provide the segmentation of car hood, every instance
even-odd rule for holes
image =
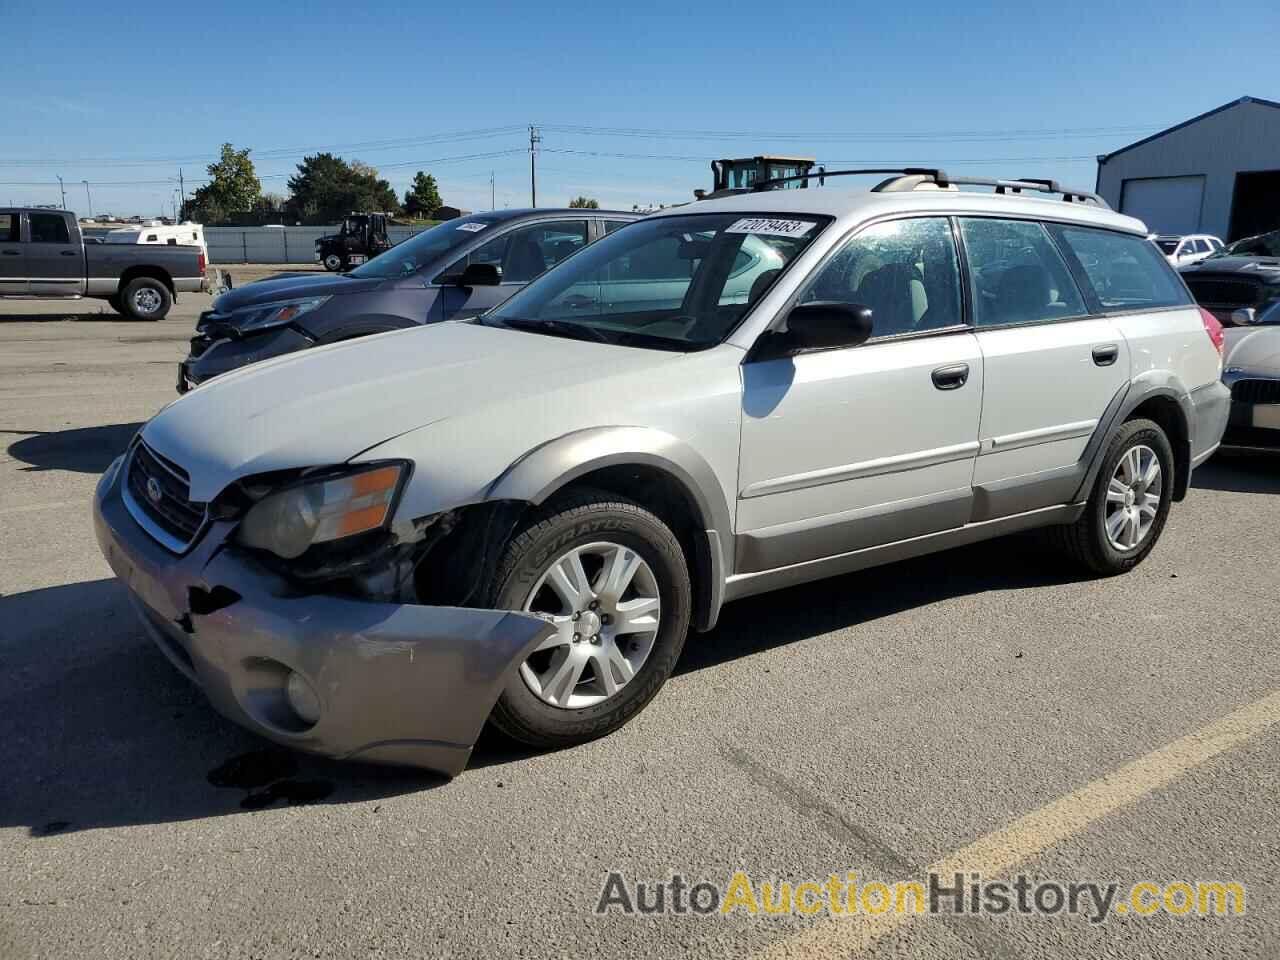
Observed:
[[[1226,348],[1224,364],[1225,369],[1237,368],[1246,373],[1268,374],[1280,377],[1280,326],[1270,326],[1258,327],[1225,328]]]
[[[1280,274],[1280,258],[1223,256],[1225,257],[1210,257],[1179,269],[1181,274],[1189,278],[1201,274],[1211,274],[1250,273],[1263,276]]]
[[[169,404],[144,427],[142,437],[149,445],[190,474],[192,500],[207,501],[237,479],[259,472],[343,463],[370,448],[419,427],[487,407],[507,406],[513,419],[520,418],[522,403],[570,384],[580,386],[675,360],[680,354],[567,339],[460,322],[447,322],[332,344],[255,364],[215,379]]]
[[[219,296],[212,305],[215,314],[222,315],[250,306],[305,297],[353,294],[373,289],[386,281],[381,278],[359,279],[343,275],[321,274],[287,274],[254,282],[233,289]]]

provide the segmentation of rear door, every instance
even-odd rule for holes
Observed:
[[[74,295],[84,294],[84,258],[78,236],[72,234],[65,215],[55,212],[31,211],[27,213],[29,241],[24,248],[30,293],[43,296]]]
[[[21,241],[21,214],[16,211],[0,211],[0,296],[28,293],[28,285],[26,273],[24,246]]]
[[[1078,469],[1085,448],[1112,400],[1127,386],[1130,373],[1129,347],[1110,319],[1093,314],[1067,263],[1043,224],[1035,221],[964,216],[959,221],[967,260],[976,336],[983,356],[984,380],[979,452],[974,469],[975,520],[984,520],[1066,502],[1079,484]]]

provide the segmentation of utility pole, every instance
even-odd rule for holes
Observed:
[[[495,196],[495,184],[494,171],[491,170],[490,178],[491,194],[491,210],[496,209]]]
[[[61,207],[65,212],[66,208],[65,188],[63,179],[60,175],[56,175],[58,180],[61,194]]]
[[[185,190],[182,167],[180,169],[179,174],[180,190],[182,210],[185,210]],[[175,216],[175,221],[178,219]]]
[[[536,208],[536,152],[537,144],[541,142],[541,137],[534,125],[529,125],[530,142],[531,180],[531,206]]]
[[[93,216],[90,189],[88,180],[82,180],[86,190],[86,195],[88,207],[88,217],[92,220]]]

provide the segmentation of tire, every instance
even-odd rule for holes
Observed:
[[[172,307],[173,300],[170,292],[163,282],[149,277],[138,277],[128,283],[119,296],[123,315],[136,320],[156,321],[164,318]]]
[[[1096,574],[1110,576],[1129,571],[1144,559],[1159,539],[1170,509],[1175,478],[1173,452],[1164,430],[1152,420],[1136,419],[1124,423],[1109,443],[1088,501],[1082,514],[1074,523],[1052,528],[1047,532],[1056,546],[1074,561]],[[1159,466],[1158,504],[1146,527],[1135,527],[1128,523],[1122,524],[1119,546],[1108,532],[1108,520],[1115,518],[1117,511],[1130,509],[1125,501],[1116,499],[1121,488],[1127,486],[1124,480],[1127,460],[1136,454],[1145,462],[1145,450],[1152,453]],[[1132,510],[1142,513],[1136,487]],[[1114,477],[1119,486],[1111,488]],[[1128,544],[1136,535],[1137,544]],[[1139,486],[1151,496],[1149,488]]]
[[[675,535],[659,517],[633,502],[604,491],[582,490],[553,500],[530,516],[508,544],[489,583],[485,605],[496,609],[539,610],[549,601],[560,602],[548,579],[549,571],[571,552],[582,550],[580,563],[592,588],[584,595],[599,594],[597,615],[586,610],[561,630],[597,629],[594,639],[583,633],[581,643],[559,632],[556,648],[535,652],[514,671],[489,717],[492,725],[512,739],[537,748],[557,748],[581,743],[606,735],[628,722],[653,698],[670,675],[683,648],[691,620],[692,588],[684,553]],[[535,690],[537,679],[557,672],[572,657],[589,658],[590,671],[581,670],[582,681],[570,677],[560,691],[559,705],[549,702],[554,693]],[[628,630],[626,607],[654,603],[650,591],[656,596],[656,629],[650,633]],[[637,664],[628,680],[618,668],[606,666],[616,690],[597,702],[583,704],[607,689],[599,664],[619,664],[619,656]],[[635,566],[628,589],[612,599],[606,581],[610,570]],[[601,567],[592,568],[593,551],[602,551]],[[563,607],[558,620],[567,619]]]
[[[344,258],[335,253],[328,253],[323,255],[322,262],[326,270],[330,272],[340,272],[346,268],[346,264]]]

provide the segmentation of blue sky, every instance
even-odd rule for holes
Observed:
[[[581,192],[615,207],[686,200],[710,179],[711,158],[777,151],[838,163],[929,162],[975,174],[1049,176],[1087,187],[1095,180],[1094,156],[1245,94],[1280,100],[1276,39],[1280,34],[1280,2],[1247,0],[1224,7],[1201,2],[1030,4],[971,5],[925,2],[918,5],[735,3],[416,4],[355,3],[83,4],[0,0],[7,54],[0,61],[0,203],[58,202],[57,174],[67,182],[67,206],[86,213],[85,179],[96,211],[154,214],[169,208],[180,167],[190,188],[224,140],[252,148],[265,190],[281,192],[300,155],[322,148],[373,164],[401,191],[419,167],[436,175],[446,201],[472,210],[490,207],[489,171],[494,171],[497,207],[529,203],[528,123],[542,125],[538,205],[562,204]]]

